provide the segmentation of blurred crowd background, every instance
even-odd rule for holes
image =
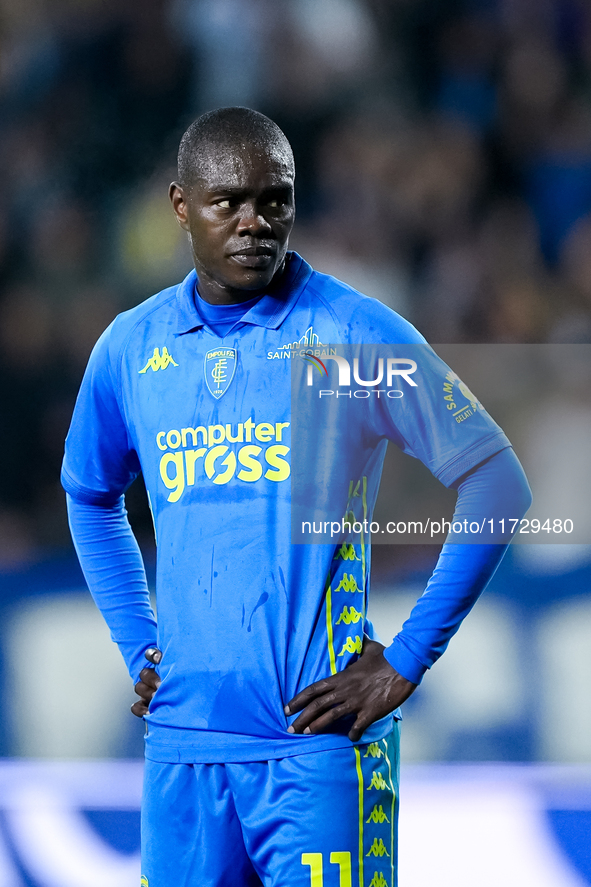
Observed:
[[[189,253],[167,205],[166,187],[174,175],[177,141],[189,122],[202,111],[228,104],[245,104],[269,113],[284,128],[296,152],[298,217],[293,243],[310,261],[400,309],[433,342],[591,342],[591,7],[583,0],[250,0],[142,0],[140,15],[134,0],[0,0],[0,418],[0,560],[13,561],[25,557],[29,546],[67,544],[58,471],[73,399],[92,344],[115,314],[177,280],[189,267]]]
[[[182,277],[191,268],[187,244],[168,207],[166,188],[175,175],[176,148],[183,130],[199,113],[228,103],[252,106],[275,118],[291,140],[296,156],[298,217],[292,243],[311,263],[399,310],[434,343],[591,343],[591,5],[582,0],[232,0],[0,0],[0,588],[5,607],[4,680],[20,692],[22,703],[8,708],[0,751],[6,754],[129,754],[139,751],[141,736],[97,735],[91,715],[112,710],[111,678],[120,687],[123,665],[102,650],[106,631],[79,595],[83,583],[72,556],[59,475],[63,444],[80,379],[94,341],[115,315]],[[415,756],[591,760],[591,744],[581,731],[591,726],[584,631],[574,665],[559,651],[576,648],[570,631],[591,625],[588,549],[574,552],[568,579],[553,582],[514,556],[479,617],[457,645],[471,659],[449,657],[451,678],[417,701]],[[430,548],[376,554],[377,585],[402,583],[405,606],[437,553]],[[557,734],[558,690],[531,693],[528,681],[547,671],[562,688],[571,678],[582,693],[566,747]],[[71,708],[54,701],[48,677],[76,687],[89,718],[86,736],[70,729]],[[465,708],[465,720],[425,733],[421,712],[444,697]],[[130,514],[150,566],[153,547],[151,526],[139,483],[128,495]],[[105,680],[88,692],[88,673],[72,666],[72,638],[79,640],[81,656],[100,653]],[[506,669],[479,679],[465,665],[489,642]],[[551,608],[558,600],[562,622],[546,609],[540,622],[527,621],[534,600]],[[41,714],[56,720],[55,742],[35,726]],[[540,650],[554,649],[556,624],[563,625],[563,647],[542,662]],[[541,738],[530,720],[536,710],[550,731]],[[587,406],[579,434],[589,427]]]

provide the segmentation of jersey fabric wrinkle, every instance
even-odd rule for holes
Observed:
[[[292,545],[290,501],[290,362],[295,347],[337,343],[423,345],[425,357],[420,376],[426,383],[413,390],[413,404],[396,413],[396,400],[374,411],[375,436],[394,440],[447,485],[510,443],[484,409],[460,425],[451,420],[441,393],[448,369],[413,326],[390,309],[335,279],[314,271],[298,254],[291,253],[279,288],[258,300],[221,338],[210,329],[195,306],[196,273],[117,317],[95,346],[82,384],[66,446],[61,482],[72,498],[95,505],[113,505],[142,469],[151,505],[157,541],[158,644],[164,655],[159,670],[162,682],[147,715],[146,756],[153,761],[195,763],[257,761],[350,746],[346,724],[327,734],[298,737],[288,733],[284,705],[303,688],[352,662],[358,656],[358,639],[374,631],[366,618],[370,551],[357,544],[348,558],[333,545]],[[391,732],[392,715],[371,724],[360,741],[377,741]],[[384,446],[370,462],[367,486],[376,497]],[[345,607],[354,608],[356,623],[339,618]],[[326,588],[333,590],[328,611]]]

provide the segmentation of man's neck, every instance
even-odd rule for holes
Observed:
[[[206,302],[213,305],[230,305],[245,302],[273,291],[282,279],[286,266],[285,260],[272,279],[266,287],[255,289],[233,289],[220,284],[212,278],[203,273],[202,269],[196,266],[198,278],[198,285],[197,289],[200,297]]]

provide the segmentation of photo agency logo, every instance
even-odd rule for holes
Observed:
[[[385,397],[391,399],[399,399],[404,397],[404,388],[399,386],[405,384],[414,388],[418,387],[416,382],[412,377],[417,370],[417,362],[409,358],[395,357],[385,357],[373,358],[371,369],[366,365],[362,371],[359,357],[355,357],[351,360],[335,353],[324,354],[320,357],[310,350],[301,353],[301,357],[308,363],[306,374],[306,386],[315,387],[316,371],[319,375],[321,385],[326,378],[326,385],[330,384],[334,387],[318,388],[318,398],[354,398],[359,400]],[[333,368],[330,374],[327,365],[330,361],[337,365],[337,374]],[[369,374],[370,378],[361,378]]]

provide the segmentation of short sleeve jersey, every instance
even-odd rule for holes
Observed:
[[[374,410],[371,439],[361,449],[371,451],[355,494],[364,497],[365,514],[372,513],[387,438],[418,458],[447,485],[510,442],[482,408],[460,424],[452,420],[442,393],[450,369],[429,349],[421,335],[399,315],[334,278],[315,272],[298,254],[290,253],[280,287],[263,297],[220,339],[197,313],[195,274],[117,317],[95,346],[82,384],[66,444],[62,483],[70,495],[86,503],[113,504],[142,470],[154,519],[157,547],[158,643],[164,654],[159,669],[162,681],[148,716],[146,755],[155,761],[191,762],[259,760],[350,745],[345,723],[329,734],[297,737],[287,732],[286,702],[309,684],[344,668],[359,655],[366,621],[370,551],[365,537],[348,544],[291,544],[291,362],[305,350],[322,357],[324,343],[393,343],[424,346],[429,356],[414,376],[421,381],[407,397],[404,409],[384,401]],[[365,742],[380,739],[391,727],[390,717],[374,723],[363,736]]]

